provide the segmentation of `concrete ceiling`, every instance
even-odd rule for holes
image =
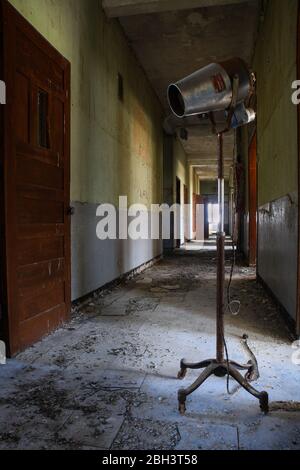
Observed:
[[[179,10],[184,10],[192,8],[209,7],[219,5],[231,4],[244,2],[246,0],[103,0],[102,3],[104,9],[108,17],[120,17],[161,12]]]
[[[196,139],[192,138],[188,140],[186,144],[188,161],[196,170],[197,175],[203,180],[211,180],[216,179],[217,171],[218,142],[215,135],[205,136],[198,135]],[[233,132],[224,135],[224,142],[223,146],[224,162],[225,178],[228,179],[232,165],[235,145],[234,143],[235,139]],[[196,141],[196,145],[195,149],[193,146]]]
[[[108,16],[113,17],[119,17],[119,21],[135,53],[160,100],[167,116],[170,114],[166,96],[166,91],[169,84],[212,62],[225,60],[237,56],[242,58],[251,66],[256,35],[259,24],[261,0],[111,0],[103,0],[103,6]],[[203,164],[199,169],[201,176],[209,178],[214,174],[216,169],[206,164],[208,159],[216,161],[217,149],[215,136],[206,138],[203,134],[211,134],[210,127],[203,123],[202,130],[194,121],[192,126],[185,125],[190,133],[187,141],[181,141],[191,164]],[[225,159],[226,159],[225,171],[228,176],[232,160],[234,139],[232,135],[226,137]]]

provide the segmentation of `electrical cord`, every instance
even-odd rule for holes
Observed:
[[[236,263],[236,247],[234,239],[236,228],[236,212],[234,213],[233,224],[232,249],[232,260],[230,274],[229,282],[227,288],[227,308],[234,317],[240,313],[241,303],[239,300],[232,300],[231,293],[231,289],[234,271]],[[237,199],[238,195],[237,188],[236,162],[235,158],[236,152],[236,132],[234,138],[233,162],[233,196],[235,207],[237,207]]]
[[[236,249],[235,245],[234,238],[233,236],[232,243],[232,248],[233,252],[232,259],[230,275],[230,277],[227,288],[227,307],[231,314],[235,316],[239,314],[241,304],[240,301],[232,301],[231,298],[231,288],[234,270],[234,269],[236,262]],[[227,368],[227,391],[228,395],[232,394],[229,388],[230,373],[229,370],[229,355],[227,343],[225,337],[224,333],[223,335],[223,341],[225,349]],[[238,306],[238,311],[234,312],[233,313],[232,306],[235,304],[239,305]],[[233,231],[233,235],[235,231],[235,218],[234,216]]]
[[[230,312],[233,316],[237,316],[240,313],[241,303],[239,300],[232,300],[231,293],[231,289],[234,271],[234,270],[236,263],[236,246],[234,240],[234,236],[232,239],[232,261],[231,265],[230,276],[227,288],[227,307]],[[235,232],[236,225],[235,221],[235,218],[234,216],[233,229],[233,235]]]

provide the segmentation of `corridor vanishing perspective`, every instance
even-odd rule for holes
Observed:
[[[249,342],[258,358],[261,376],[258,383],[270,393],[270,412],[268,416],[261,414],[256,400],[230,380],[229,386],[232,396],[226,393],[226,378],[210,378],[202,388],[188,399],[186,417],[179,416],[177,408],[177,391],[183,382],[176,380],[181,356],[194,361],[215,355],[215,251],[196,250],[183,249],[159,262],[144,272],[86,300],[83,305],[77,305],[73,320],[67,325],[11,361],[1,375],[4,383],[0,391],[0,430],[0,448],[5,449],[165,449],[175,450],[300,449],[299,408],[289,398],[298,396],[297,366],[293,364],[290,336],[277,308],[255,279],[255,271],[239,263],[234,277],[232,296],[238,295],[242,303],[240,314],[236,317],[226,316],[229,351],[232,357],[242,362],[246,359],[239,340],[246,330],[250,337]],[[197,376],[197,371],[189,372],[185,381],[190,382]],[[231,252],[227,254],[227,272],[229,272]]]
[[[300,450],[300,12],[300,0],[0,0],[0,450],[75,450],[75,464],[88,465],[85,449],[97,464],[120,464],[134,468],[147,462],[138,456],[150,457],[150,464],[199,464],[223,454],[200,452],[207,450]],[[234,460],[244,454],[233,452]],[[163,452],[168,461],[159,461]]]

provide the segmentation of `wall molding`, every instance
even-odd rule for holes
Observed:
[[[74,316],[74,313],[91,301],[92,297],[105,293],[105,292],[117,287],[121,284],[132,279],[142,273],[146,270],[152,267],[165,257],[161,254],[137,267],[121,275],[117,278],[109,282],[95,290],[77,299],[72,302],[72,313]]]

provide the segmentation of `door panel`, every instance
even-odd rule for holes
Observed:
[[[35,158],[33,150],[32,158],[29,162],[25,155],[19,153],[16,163],[17,169],[16,176],[18,184],[23,184],[34,185],[38,187],[54,189],[60,189],[64,190],[64,173],[62,168],[57,167],[47,164],[47,162],[42,162],[43,156]]]
[[[5,266],[7,297],[5,312],[7,317],[9,350],[12,355],[36,341],[66,320],[70,311],[70,217],[68,213],[70,202],[70,133],[69,129],[70,111],[70,67],[68,62],[5,1],[1,0],[3,27],[4,55],[3,59],[5,80],[7,85],[7,102],[4,113],[4,181],[5,225]]]
[[[48,311],[53,308],[60,304],[60,305],[64,305],[64,282],[58,282],[60,283],[53,284],[52,288],[48,291],[46,297],[42,290],[34,296],[32,295],[23,295],[19,297],[19,305],[21,317],[22,320],[26,320],[34,317],[38,315],[42,311]]]
[[[30,95],[30,82],[28,78],[24,75],[18,72],[16,74],[16,100],[19,104],[18,112],[16,115],[16,133],[17,139],[25,143],[29,143],[30,136],[29,123]]]

